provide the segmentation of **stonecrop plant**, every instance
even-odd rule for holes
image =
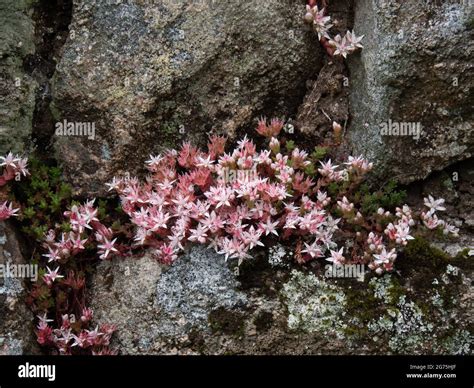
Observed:
[[[425,209],[418,214],[406,205],[396,206],[402,197],[388,188],[389,198],[382,201],[384,194],[368,193],[367,185],[363,190],[365,176],[374,166],[362,157],[349,156],[343,164],[336,165],[330,160],[324,160],[325,149],[317,146],[311,154],[300,149],[291,141],[277,139],[284,126],[284,121],[260,119],[255,132],[265,137],[260,150],[247,136],[237,142],[236,148],[226,152],[226,138],[218,136],[211,136],[205,152],[185,142],[179,150],[171,149],[146,161],[147,175],[143,182],[136,177],[113,178],[108,185],[110,191],[118,192],[121,211],[106,220],[114,223],[109,227],[100,221],[105,211],[104,205],[92,200],[81,203],[72,202],[70,206],[46,233],[41,244],[45,252],[39,259],[41,277],[31,286],[29,305],[38,316],[36,335],[39,343],[54,354],[116,354],[109,344],[116,327],[111,324],[92,325],[94,312],[86,306],[86,276],[95,262],[117,256],[127,256],[138,250],[150,249],[161,263],[172,264],[188,244],[206,244],[227,259],[244,260],[251,259],[253,250],[271,248],[277,241],[293,249],[296,262],[302,265],[313,260],[321,260],[336,264],[365,264],[377,274],[392,271],[399,251],[415,236],[437,230],[457,237],[458,229],[439,218],[438,214],[445,210],[443,199],[425,198]],[[9,154],[0,159],[4,171],[0,181],[1,187],[15,177],[28,176],[27,159]],[[0,221],[20,213],[10,202],[3,202]],[[20,207],[36,212],[42,203],[30,202]],[[385,202],[392,210],[376,206]],[[122,226],[117,218],[128,218]]]
[[[364,47],[361,43],[363,36],[358,36],[352,31],[347,31],[345,35],[338,34],[331,38],[330,31],[333,26],[331,22],[331,17],[326,15],[327,1],[321,1],[321,5],[319,8],[317,0],[309,0],[306,6],[306,13],[304,17],[304,21],[312,26],[317,35],[320,42],[330,56],[341,56],[345,58],[350,54]]]
[[[21,181],[21,177],[26,177],[29,173],[27,166],[28,160],[17,155],[13,155],[11,152],[5,156],[0,157],[0,166],[3,170],[0,176],[0,188],[4,187],[9,182],[13,180]],[[14,208],[12,202],[7,200],[0,202],[0,222],[14,216],[18,216],[19,208]]]
[[[93,329],[90,327],[93,316],[92,310],[85,305],[85,274],[88,263],[94,260],[94,255],[98,255],[100,259],[106,259],[110,254],[119,251],[114,245],[112,229],[107,227],[100,222],[98,216],[98,209],[94,204],[95,200],[91,200],[79,205],[73,204],[70,209],[64,213],[68,232],[61,231],[59,236],[53,228],[48,231],[42,244],[47,253],[42,254],[46,261],[43,275],[33,287],[31,294],[32,304],[35,311],[43,311],[43,315],[38,315],[37,340],[42,346],[52,349],[60,354],[90,354],[107,355],[116,353],[109,347],[111,338],[116,328],[113,324],[102,324]],[[48,311],[52,306],[57,318],[53,319],[47,319]]]
[[[54,353],[65,354],[116,354],[109,346],[111,337],[116,328],[110,324],[102,324],[92,328],[93,311],[85,306],[85,274],[88,264],[93,260],[96,253],[101,258],[106,258],[111,251],[117,251],[111,245],[112,230],[104,226],[97,218],[98,210],[94,205],[94,201],[89,201],[82,205],[72,205],[70,209],[64,213],[64,223],[56,224],[61,236],[56,238],[57,232],[49,227],[59,220],[55,217],[62,206],[62,198],[67,190],[52,177],[60,179],[55,169],[40,165],[35,159],[31,173],[27,167],[28,159],[10,153],[0,159],[0,166],[4,168],[0,180],[0,192],[3,197],[9,194],[7,183],[20,181],[22,177],[29,177],[27,181],[19,183],[23,190],[16,191],[15,202],[22,205],[14,209],[12,201],[5,201],[0,204],[0,222],[15,216],[23,226],[21,230],[33,241],[40,237],[45,251],[44,262],[33,253],[31,263],[40,265],[39,279],[31,284],[27,303],[35,313],[39,314],[36,332],[38,343]],[[46,236],[38,235],[40,230],[47,230]],[[58,188],[57,192],[52,191],[57,183]]]
[[[443,199],[436,200],[430,197],[424,201],[428,211],[417,215],[406,205],[391,211],[380,208],[373,214],[364,214],[361,203],[356,201],[356,190],[363,181],[366,173],[372,169],[372,163],[361,157],[349,157],[340,167],[330,160],[318,162],[315,157],[287,142],[283,144],[276,138],[285,124],[281,121],[260,119],[256,132],[266,137],[267,148],[258,151],[254,142],[245,137],[237,143],[237,147],[229,153],[225,152],[225,137],[212,136],[205,152],[185,142],[180,150],[170,150],[162,155],[152,156],[146,163],[149,174],[143,183],[135,177],[115,178],[108,185],[110,190],[115,190],[120,196],[123,209],[135,226],[135,245],[151,248],[161,262],[169,264],[175,261],[188,243],[205,244],[224,256],[242,261],[251,257],[252,249],[269,246],[275,238],[289,243],[296,240],[296,260],[301,264],[321,257],[334,264],[365,263],[378,274],[392,270],[397,254],[397,247],[403,247],[412,237],[414,229],[429,230],[440,228],[447,234],[457,234],[457,229],[437,217],[436,212],[444,210]],[[108,236],[101,256],[105,258],[114,251],[114,241]],[[352,247],[341,246],[344,241],[352,241]]]

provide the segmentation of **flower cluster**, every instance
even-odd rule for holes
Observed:
[[[429,210],[421,214],[421,217],[425,226],[431,230],[439,228],[443,229],[443,234],[447,235],[451,234],[455,236],[458,236],[459,229],[443,220],[438,218],[436,214],[437,211],[445,211],[446,209],[443,205],[445,201],[441,198],[436,200],[430,195],[426,198],[424,198],[424,204]]]
[[[268,138],[277,137],[280,133],[281,130],[284,126],[284,122],[278,119],[272,119],[268,125],[266,118],[262,118],[258,121],[257,132],[257,133]]]
[[[342,248],[338,251],[331,251],[331,257],[326,260],[338,264],[343,264],[355,261],[364,263],[368,263],[369,268],[380,274],[386,271],[393,271],[398,249],[406,246],[409,241],[415,239],[412,235],[415,229],[425,227],[430,230],[437,228],[442,228],[444,234],[451,234],[454,238],[458,236],[458,228],[444,221],[437,218],[434,212],[438,210],[446,210],[441,206],[444,202],[443,198],[436,200],[431,197],[425,198],[425,205],[430,209],[427,213],[423,212],[416,218],[410,206],[396,207],[395,214],[380,207],[374,215],[363,215],[356,205],[345,196],[337,202],[337,208],[342,216],[342,222],[345,230],[350,230],[352,225],[353,230],[358,230],[354,233],[355,241],[358,245],[354,246],[351,252],[352,260],[348,260],[344,257]],[[432,220],[436,218],[436,223]]]
[[[2,175],[0,177],[0,187],[4,186],[10,181],[14,179],[20,180],[22,176],[26,177],[29,173],[27,167],[28,160],[17,155],[13,155],[11,152],[5,156],[0,157],[0,167],[3,167]],[[19,210],[18,208],[14,208],[12,202],[5,201],[0,203],[0,221],[5,220],[13,216],[17,216]]]
[[[332,183],[342,181],[347,177],[356,177],[370,170],[373,166],[362,158],[349,158],[346,168],[339,169],[329,161],[321,164],[319,180],[315,181],[304,172],[312,162],[306,152],[297,148],[286,154],[280,152],[281,144],[274,136],[284,127],[282,122],[273,119],[268,126],[265,120],[259,120],[257,132],[269,138],[269,149],[257,151],[254,143],[245,137],[231,153],[224,153],[224,138],[212,137],[207,152],[200,151],[188,144],[184,144],[180,151],[172,150],[163,155],[151,156],[146,165],[150,173],[145,183],[139,183],[137,178],[114,178],[109,187],[119,193],[123,208],[136,226],[135,241],[137,245],[152,247],[160,260],[166,263],[172,263],[188,242],[207,244],[226,257],[241,260],[250,257],[249,251],[258,246],[265,246],[265,240],[271,235],[285,239],[297,237],[307,240],[301,262],[324,256],[324,252],[336,247],[333,237],[339,220],[333,218],[326,209],[332,200],[322,188]],[[235,174],[235,180],[229,181],[223,180],[224,172],[230,170],[241,172],[253,170],[254,174]]]
[[[347,31],[345,36],[341,36],[340,34],[336,35],[334,38],[329,40],[329,45],[335,49],[334,55],[340,55],[347,59],[347,55],[352,53],[358,50],[363,48],[362,44],[360,43],[363,37],[363,36],[358,37],[354,32]]]
[[[48,260],[45,271],[40,281],[32,287],[31,297],[34,302],[34,309],[43,313],[39,318],[36,334],[39,344],[53,349],[61,354],[111,354],[115,353],[109,348],[111,337],[116,328],[112,325],[104,324],[92,330],[88,329],[93,315],[91,310],[85,306],[85,279],[82,268],[90,258],[91,249],[95,250],[100,259],[109,259],[115,254],[120,253],[112,230],[101,223],[98,218],[98,210],[94,204],[95,200],[91,200],[82,204],[72,205],[64,214],[67,232],[63,232],[58,236],[55,230],[49,230],[45,236],[42,247],[48,252],[42,255]],[[47,300],[47,298],[56,298],[55,314],[59,318],[55,321],[46,319],[48,307],[40,304],[42,300]],[[62,295],[63,306],[58,301],[58,295]]]
[[[311,168],[315,162],[307,152],[293,147],[289,149],[275,137],[284,125],[277,119],[269,123],[261,118],[256,131],[267,138],[268,149],[258,151],[256,145],[246,137],[238,142],[235,150],[225,153],[225,139],[217,136],[211,138],[206,153],[185,142],[180,150],[170,150],[161,155],[153,156],[145,163],[149,173],[144,183],[135,177],[115,178],[107,186],[119,194],[122,207],[135,226],[134,244],[151,248],[159,260],[168,264],[174,262],[187,243],[207,244],[223,256],[241,261],[249,257],[252,249],[271,245],[274,239],[297,242],[295,258],[300,264],[322,257],[333,264],[365,263],[378,274],[392,270],[399,249],[412,239],[412,229],[416,226],[431,228],[435,223],[456,236],[457,229],[435,218],[435,210],[443,210],[443,200],[426,199],[429,211],[417,218],[406,204],[393,213],[381,208],[374,214],[363,214],[362,205],[355,200],[354,189],[373,166],[366,158],[349,156],[343,166],[336,165],[330,160],[319,162],[319,168],[311,173]],[[354,239],[354,246],[350,249],[340,244],[348,239]],[[335,185],[338,189],[329,196],[330,188]],[[230,180],[225,173],[229,171],[235,171]]]
[[[389,249],[384,245],[382,236],[371,233],[367,242],[369,245],[369,249],[373,254],[373,260],[368,266],[379,274],[384,272],[393,270],[393,266],[394,262],[397,257],[396,246],[403,246],[407,245],[408,241],[415,238],[411,235],[411,228],[418,226],[420,222],[415,221],[413,213],[409,206],[405,205],[402,207],[397,207],[394,215],[387,211],[381,208],[377,211],[378,216],[388,220],[390,219],[393,221],[388,223],[383,232],[388,239]],[[441,211],[446,209],[442,206],[444,199],[435,200],[431,195],[424,199],[425,206],[430,209],[427,213],[422,212],[419,217],[422,224],[430,230],[441,227],[444,234],[450,234],[457,238],[459,229],[442,220],[438,220],[435,213],[437,210]],[[437,219],[436,224],[431,225],[429,221],[435,217]]]
[[[329,31],[333,25],[331,22],[331,17],[326,15],[325,8],[319,9],[317,4],[312,5],[312,1],[311,4],[306,5],[306,13],[304,17],[305,22],[310,23],[317,34],[319,39],[330,55],[341,56],[345,58],[350,54],[358,50],[363,48],[361,41],[364,36],[358,36],[352,31],[347,31],[343,37],[339,33],[333,38],[330,36]]]
[[[312,6],[308,4],[306,7],[306,13],[304,19],[307,23],[311,23],[315,31],[317,32],[319,41],[323,38],[330,39],[328,31],[334,25],[330,24],[331,17],[325,15],[325,9],[323,8],[320,10],[317,5]]]
[[[443,233],[458,236],[457,228],[438,218],[437,212],[445,210],[443,199],[425,198],[427,210],[418,215],[406,205],[396,208],[394,212],[382,208],[368,212],[356,190],[374,165],[361,156],[349,156],[344,163],[335,164],[330,160],[323,160],[317,149],[311,154],[278,137],[284,125],[284,121],[260,119],[255,131],[266,138],[262,150],[246,136],[238,142],[236,148],[226,152],[226,138],[212,135],[205,152],[185,142],[179,150],[169,150],[146,161],[146,168],[150,171],[143,182],[136,177],[115,178],[106,186],[119,194],[122,209],[129,221],[121,227],[108,228],[99,219],[99,211],[94,200],[73,204],[63,215],[62,223],[47,232],[42,243],[47,261],[43,267],[39,281],[32,285],[29,304],[38,315],[37,342],[60,354],[114,354],[109,345],[115,326],[104,324],[92,328],[92,311],[86,307],[85,298],[86,271],[95,254],[102,260],[132,252],[134,248],[148,247],[162,263],[172,264],[188,244],[206,244],[227,259],[242,261],[251,257],[252,250],[274,245],[277,240],[294,248],[294,258],[300,265],[319,258],[335,265],[357,263],[366,264],[378,274],[393,270],[398,251],[412,239],[416,229],[430,231],[439,228]],[[3,158],[3,181],[10,180],[16,174],[27,176],[26,161],[10,154]],[[0,204],[0,214],[16,213],[11,204]],[[127,240],[120,243],[122,232]],[[55,319],[47,319],[53,312]]]
[[[116,325],[104,324],[96,327],[92,330],[88,328],[93,317],[92,311],[88,308],[84,308],[79,319],[73,314],[65,314],[61,316],[61,324],[59,328],[54,329],[49,325],[53,320],[47,318],[46,314],[37,317],[38,321],[37,330],[36,329],[38,343],[43,346],[50,346],[56,348],[60,355],[83,354],[91,353],[94,355],[113,355],[117,353],[110,348],[110,341],[113,334],[116,330]]]
[[[71,231],[67,233],[61,233],[58,242],[55,230],[49,230],[44,240],[43,247],[49,252],[43,255],[48,259],[48,263],[55,262],[59,262],[63,263],[73,256],[77,255],[85,250],[88,243],[92,243],[97,246],[100,259],[106,259],[119,250],[115,247],[116,239],[112,239],[113,233],[111,229],[103,225],[97,217],[97,210],[94,206],[94,199],[81,205],[73,205],[70,210],[64,212],[64,216],[68,219]],[[51,276],[49,271],[44,280],[48,279],[48,283],[59,277],[55,271],[51,271],[56,274]]]

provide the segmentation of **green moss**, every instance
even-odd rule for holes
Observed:
[[[392,276],[391,280],[391,284],[388,290],[388,296],[390,304],[395,305],[396,305],[402,296],[406,294],[406,289],[403,287],[398,279]]]
[[[431,270],[434,272],[439,272],[444,271],[446,266],[450,261],[449,255],[437,248],[430,245],[428,241],[422,238],[418,237],[408,243],[403,253],[403,263],[415,267],[423,267]]]
[[[427,240],[421,237],[418,237],[408,243],[399,259],[397,261],[397,268],[404,272],[410,272],[422,270],[428,275],[432,275],[433,278],[444,272],[448,264],[464,269],[469,270],[474,269],[474,263],[470,260],[468,255],[469,249],[467,248],[461,251],[454,257],[452,257],[440,249],[432,246],[430,244]]]
[[[396,207],[404,204],[406,200],[407,195],[405,190],[397,190],[397,185],[395,181],[391,181],[380,189],[375,191],[366,184],[362,184],[354,196],[354,200],[361,203],[361,209],[364,214],[372,214],[376,213],[377,209],[381,207],[387,210],[392,210]]]
[[[43,161],[34,156],[30,156],[29,161],[29,166],[30,176],[14,187],[14,195],[16,200],[26,206],[19,219],[22,224],[22,230],[27,236],[36,240],[41,239],[46,231],[53,228],[56,223],[61,223],[64,211],[71,200],[72,196],[72,190],[70,186],[61,181],[61,170],[54,164],[48,161]]]
[[[380,303],[368,289],[356,289],[348,288],[346,291],[346,309],[348,316],[354,317],[354,324],[346,327],[344,331],[346,336],[360,338],[365,336],[368,334],[367,325],[369,322],[375,319],[379,316],[381,310]]]
[[[343,330],[348,340],[355,344],[363,342],[371,343],[375,334],[379,339],[376,345],[380,350],[382,346],[387,346],[391,351],[398,353],[423,351],[434,346],[438,352],[451,354],[446,349],[455,349],[452,353],[467,353],[468,346],[462,334],[466,330],[465,323],[454,318],[459,308],[459,295],[463,294],[462,276],[456,271],[462,264],[468,269],[468,250],[461,251],[454,259],[442,251],[432,246],[424,239],[418,238],[409,243],[397,261],[397,269],[401,272],[373,278],[367,283],[356,284],[345,290],[347,325]]]
[[[61,116],[61,112],[57,107],[54,102],[50,102],[49,109],[54,120],[55,121],[57,122],[61,120],[62,114]]]
[[[429,242],[419,236],[409,242],[402,253],[398,257],[396,265],[401,275],[400,279],[410,279],[410,286],[416,298],[417,302],[421,307],[424,312],[428,313],[433,307],[429,301],[432,296],[434,279],[440,280],[448,264],[452,264],[452,258],[440,249],[431,246]],[[451,298],[446,295],[441,295],[441,289],[440,294],[445,302]],[[447,287],[448,293],[456,288],[451,287]]]
[[[464,270],[470,271],[474,271],[474,261],[469,255],[470,248],[466,248],[461,251],[453,258],[451,260],[451,264],[460,268]]]
[[[205,340],[202,334],[197,330],[192,329],[189,334],[188,338],[191,343],[191,348],[202,354],[205,353],[206,346],[205,341]]]
[[[220,307],[209,314],[208,318],[211,329],[214,333],[221,333],[235,336],[239,337],[243,335],[244,329],[244,321],[245,315],[241,312],[236,311],[232,310],[228,310],[223,307]]]

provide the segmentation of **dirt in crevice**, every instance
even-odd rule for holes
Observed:
[[[347,150],[344,139],[350,120],[349,94],[350,80],[349,70],[345,61],[339,57],[331,57],[326,53],[325,64],[314,81],[308,83],[308,91],[296,114],[295,126],[302,144],[308,144],[312,146],[324,146],[330,149],[330,156],[334,158],[343,157]],[[330,33],[333,37],[339,34],[344,35],[348,30],[352,30],[354,18],[354,2],[345,0],[334,0],[329,3],[327,13],[331,18],[333,25]],[[333,122],[340,124],[342,128],[338,134],[333,128]],[[361,55],[355,53],[351,55]]]
[[[58,62],[60,58],[61,50],[69,34],[69,26],[72,18],[73,0],[40,0],[35,6],[33,14],[33,18],[35,25],[35,44],[36,50],[34,54],[26,57],[23,64],[24,69],[28,73],[37,81],[39,85],[36,96],[35,110],[33,115],[32,144],[37,153],[42,153],[49,156],[50,141],[54,131],[54,119],[50,109],[50,104],[52,99],[52,95],[50,81],[54,74]]]

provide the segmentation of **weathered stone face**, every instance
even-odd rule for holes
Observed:
[[[253,124],[259,114],[294,114],[305,93],[304,82],[319,71],[319,46],[312,33],[301,21],[301,4],[297,1],[274,2],[257,0],[247,1],[211,1],[187,3],[183,1],[125,2],[119,3],[88,0],[75,2],[69,37],[53,80],[54,106],[58,121],[65,119],[71,122],[95,122],[95,141],[82,137],[67,136],[56,138],[57,154],[65,166],[67,177],[78,190],[85,189],[90,193],[103,191],[103,183],[113,175],[139,170],[149,153],[180,144],[182,140],[202,143],[212,131],[233,137],[237,129]]]
[[[121,353],[132,354],[148,354],[165,352],[166,345],[172,343],[189,343],[189,336],[194,330],[208,336],[211,332],[211,322],[208,316],[219,309],[240,311],[247,303],[247,297],[237,289],[239,284],[231,270],[224,261],[223,257],[201,247],[196,247],[172,266],[165,268],[148,254],[141,258],[132,258],[117,262],[105,262],[99,265],[97,273],[94,277],[91,293],[91,305],[96,313],[95,318],[100,321],[120,324],[120,331],[116,334]]]
[[[440,170],[457,161],[471,157],[474,150],[472,95],[473,86],[472,71],[472,58],[474,50],[472,25],[473,19],[472,7],[454,1],[430,2],[411,0],[401,2],[362,0],[356,2],[354,30],[360,35],[365,35],[364,42],[365,47],[360,54],[349,59],[352,122],[349,134],[355,153],[362,153],[374,161],[380,178],[393,178],[403,183],[425,178],[432,170]],[[397,125],[402,126],[410,123],[422,125],[422,131],[418,139],[416,132],[406,136],[397,135]],[[391,135],[382,136],[381,129],[388,129],[390,123]]]
[[[0,222],[0,264],[2,268],[0,279],[0,355],[6,355],[39,354],[39,348],[34,337],[33,330],[33,315],[26,305],[26,300],[27,292],[23,278],[17,276],[21,274],[34,275],[33,270],[28,273],[24,266],[21,270],[18,266],[27,264],[20,250],[19,242],[16,237],[14,230],[8,223]]]
[[[282,247],[285,257],[284,261],[275,262],[259,254],[237,270],[236,263],[225,262],[224,257],[205,247],[193,247],[169,267],[161,266],[148,253],[143,256],[101,263],[91,280],[90,299],[96,323],[114,323],[119,327],[112,344],[121,354],[421,354],[471,354],[469,326],[471,320],[472,286],[472,267],[467,256],[458,256],[459,247],[450,246],[458,258],[450,258],[440,251],[429,248],[426,242],[419,242],[408,250],[415,256],[400,257],[401,274],[388,274],[377,276],[367,273],[363,283],[354,278],[346,279],[329,278],[300,268],[291,270],[287,251]]]
[[[0,153],[3,154],[10,151],[19,152],[24,150],[26,141],[31,134],[33,113],[35,106],[35,94],[38,84],[24,69],[23,62],[27,56],[33,54],[35,50],[34,41],[34,24],[31,18],[32,8],[32,2],[20,0],[1,1],[0,8]]]

